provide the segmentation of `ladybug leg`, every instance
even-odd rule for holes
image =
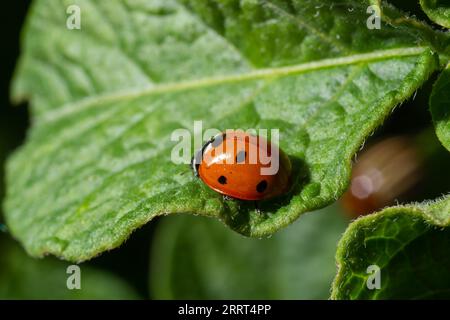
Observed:
[[[259,207],[258,201],[254,201],[255,212],[258,214],[262,213],[261,212],[260,208]]]
[[[224,195],[223,196],[223,200],[225,201],[229,201],[233,199],[234,198]]]
[[[194,160],[192,160],[190,165],[190,169],[191,169],[194,175],[194,176],[198,178],[199,176],[198,172],[197,167],[194,163]]]

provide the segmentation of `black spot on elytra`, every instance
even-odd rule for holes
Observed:
[[[227,180],[225,176],[221,176],[218,178],[218,182],[221,184],[226,184],[227,182]]]
[[[236,156],[236,163],[240,163],[245,162],[246,156],[246,151],[242,150],[238,152]]]
[[[265,180],[263,180],[259,182],[256,187],[257,192],[262,193],[266,190],[267,186],[267,181]]]

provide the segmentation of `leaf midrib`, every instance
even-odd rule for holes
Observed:
[[[375,51],[368,53],[356,54],[335,58],[330,58],[293,65],[280,67],[258,69],[243,73],[220,76],[208,77],[186,81],[172,82],[156,85],[146,88],[134,89],[88,97],[64,105],[56,110],[48,112],[38,119],[41,124],[55,121],[81,111],[87,108],[104,103],[137,98],[145,95],[175,92],[191,89],[195,89],[223,84],[263,79],[277,78],[319,70],[336,67],[355,64],[372,62],[401,57],[419,55],[425,51],[429,47],[404,47],[399,48]]]

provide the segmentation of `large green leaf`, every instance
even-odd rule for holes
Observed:
[[[448,254],[448,249],[450,245],[450,195],[436,201],[413,205],[388,208],[378,213],[361,218],[350,224],[339,244],[336,257],[338,265],[338,272],[333,285],[332,298],[339,299],[413,299],[450,298],[450,258]],[[368,289],[367,284],[368,277],[373,273],[367,273],[367,268],[371,265],[377,265],[380,269],[381,289]]]
[[[14,243],[4,235],[0,235],[0,299],[136,299],[139,297],[130,286],[120,279],[113,275],[103,271],[84,265],[80,265],[81,275],[80,279],[81,289],[77,289],[69,290],[66,285],[68,277],[73,273],[68,274],[67,269],[71,264],[58,261],[55,258],[35,259],[30,258],[18,245]]]
[[[420,3],[424,11],[428,16],[432,20],[437,23],[445,27],[450,28],[450,3],[446,0],[420,0]]]
[[[302,213],[322,207],[334,201],[345,189],[349,179],[351,159],[365,139],[397,106],[419,88],[435,69],[437,59],[417,32],[383,23],[380,31],[366,28],[367,6],[355,1],[76,1],[35,1],[28,20],[23,43],[23,52],[13,87],[13,95],[16,99],[31,97],[34,123],[25,146],[10,159],[7,172],[6,218],[12,233],[22,242],[29,253],[36,256],[51,253],[69,260],[82,261],[121,244],[131,232],[158,215],[172,213],[193,213],[217,217],[237,232],[256,237],[269,235],[298,218]],[[203,120],[203,128],[279,128],[281,137],[280,144],[293,161],[293,189],[285,197],[261,204],[261,212],[254,211],[253,204],[225,201],[192,175],[187,165],[176,165],[170,161],[171,150],[175,143],[170,141],[171,132],[179,127],[192,130],[193,120]],[[81,7],[81,30],[66,30],[64,8],[74,3]]]
[[[443,71],[434,85],[432,93],[430,99],[430,106],[433,119],[436,129],[436,133],[439,139],[446,148],[450,151],[450,63],[444,71]]]
[[[346,218],[335,205],[307,215],[299,221],[268,239],[249,239],[224,228],[222,224],[212,219],[186,216],[167,217],[158,228],[152,249],[150,282],[152,297],[159,299],[325,299],[329,297],[330,287],[335,271],[334,256],[337,242],[346,226]]]

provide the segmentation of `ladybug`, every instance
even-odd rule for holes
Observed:
[[[274,144],[259,136],[252,135],[238,130],[228,130],[211,138],[194,156],[191,163],[194,174],[202,180],[207,186],[226,197],[244,200],[265,200],[286,193],[290,186],[291,163],[285,153]]]

